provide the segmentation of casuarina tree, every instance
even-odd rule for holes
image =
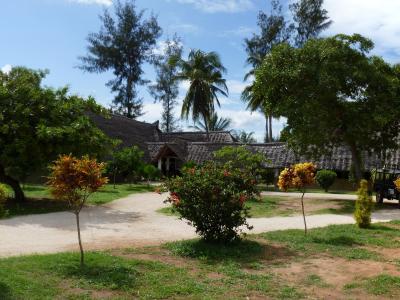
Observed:
[[[114,16],[106,9],[100,19],[103,25],[98,33],[92,33],[87,37],[88,45],[88,52],[87,56],[80,57],[81,63],[80,68],[85,71],[99,73],[110,71],[114,74],[114,79],[110,80],[107,84],[116,95],[113,101],[116,111],[130,118],[135,118],[142,115],[142,101],[139,97],[137,87],[147,82],[143,77],[143,63],[152,61],[152,52],[161,33],[161,29],[158,24],[155,16],[151,15],[148,19],[144,19],[144,11],[138,11],[135,5],[135,1],[127,1],[122,3],[118,0],[114,2]]]
[[[329,27],[331,23],[327,15],[327,11],[322,8],[323,0],[301,0],[290,5],[290,9],[292,13],[293,23],[285,18],[285,15],[282,10],[282,6],[279,0],[272,0],[271,5],[271,11],[269,15],[261,10],[258,15],[258,25],[260,29],[260,34],[255,34],[250,38],[245,39],[246,52],[248,56],[247,62],[252,68],[245,76],[246,81],[254,77],[256,69],[260,67],[264,59],[275,46],[285,42],[300,46],[305,43],[308,39],[317,37],[321,32]],[[268,103],[263,101],[262,96],[253,92],[253,84],[249,84],[244,90],[242,94],[242,100],[248,103],[248,108],[253,111],[260,110],[266,117],[266,129],[265,142],[273,142],[272,125],[272,117],[280,117]],[[261,96],[261,99],[256,98]]]
[[[67,88],[56,89],[41,86],[47,72],[41,71],[36,71],[21,67],[15,67],[8,74],[0,72],[0,182],[9,185],[13,190],[17,202],[26,199],[19,183],[24,180],[30,175],[41,171],[45,173],[47,165],[59,155],[71,153],[77,155],[90,154],[99,158],[107,156],[115,143],[93,124],[88,115],[91,112],[106,115],[106,110],[96,104],[93,98],[84,99],[80,97],[69,94]]]
[[[160,49],[162,53],[155,56],[154,63],[156,70],[156,82],[149,87],[150,93],[156,101],[161,102],[163,107],[161,129],[165,132],[172,132],[178,129],[177,119],[174,116],[174,109],[176,105],[176,99],[179,94],[178,81],[176,80],[177,70],[177,66],[170,63],[171,58],[181,58],[183,47],[180,38],[175,35],[172,39],[167,39]]]

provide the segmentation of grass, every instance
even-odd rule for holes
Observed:
[[[359,229],[353,225],[339,225],[309,230],[309,235],[305,237],[301,230],[286,230],[253,235],[249,238],[231,245],[209,244],[199,240],[190,240],[168,243],[160,247],[154,246],[97,252],[87,252],[85,267],[79,268],[79,257],[77,253],[63,253],[47,255],[35,255],[0,259],[0,299],[53,299],[62,295],[63,299],[232,299],[258,298],[279,299],[324,298],[324,294],[318,294],[320,290],[337,291],[337,287],[326,281],[323,275],[308,270],[310,264],[307,259],[324,257],[343,258],[347,261],[362,260],[364,265],[371,261],[378,260],[382,263],[389,263],[367,247],[400,248],[400,222],[391,222],[387,224],[377,224],[366,230]],[[400,295],[400,278],[391,274],[382,273],[360,278],[364,274],[353,274],[358,281],[350,280],[344,284],[343,294],[338,298],[349,298],[360,297],[360,292],[380,296]],[[276,271],[299,260],[305,263],[297,281],[290,277],[292,273],[280,273]]]
[[[22,187],[27,198],[26,203],[20,204],[10,201],[7,204],[6,208],[8,211],[8,217],[16,216],[20,215],[37,214],[54,212],[68,210],[67,204],[53,200],[49,188],[43,185],[27,184]],[[150,186],[145,184],[117,184],[115,190],[112,184],[108,184],[101,189],[96,193],[91,195],[88,200],[88,205],[99,205],[107,203],[117,199],[125,197],[131,194],[154,191],[154,186]]]
[[[254,218],[261,218],[279,216],[289,216],[302,214],[301,213],[300,199],[295,197],[281,196],[265,196],[258,200],[251,200],[245,203],[250,210],[250,216]],[[353,214],[355,207],[355,200],[333,199],[307,199],[306,196],[305,203],[306,212],[308,215],[323,214]],[[169,216],[174,216],[178,217],[179,213],[173,210],[172,205],[158,210],[158,212]],[[384,209],[398,209],[398,204],[394,203],[384,203],[375,205],[375,210]]]
[[[365,248],[372,247],[397,248],[400,247],[400,232],[398,228],[394,228],[378,224],[373,224],[370,229],[360,229],[354,225],[332,225],[327,227],[311,229],[306,237],[302,230],[290,230],[270,232],[258,235],[256,236],[265,240],[276,242],[283,244],[291,251],[298,253],[303,256],[308,256],[317,255],[323,253],[352,260],[355,259],[376,260],[378,261],[382,258],[379,253]]]

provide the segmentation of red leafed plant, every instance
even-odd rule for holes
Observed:
[[[290,188],[294,188],[300,191],[302,195],[301,198],[302,211],[303,215],[305,234],[307,234],[307,227],[304,208],[304,201],[303,201],[307,186],[311,185],[315,182],[316,166],[312,163],[305,162],[307,163],[300,163],[293,166],[289,168],[285,168],[280,174],[278,182],[278,186],[280,190],[286,191]]]
[[[56,199],[59,200],[68,202],[69,206],[76,217],[76,221],[78,234],[78,238],[81,256],[80,262],[82,266],[84,263],[84,254],[81,240],[80,229],[79,215],[89,196],[94,193],[100,188],[108,182],[108,178],[103,176],[105,165],[96,161],[95,159],[91,159],[87,156],[83,156],[82,158],[76,158],[70,155],[61,155],[50,167],[51,172],[47,183],[51,188],[51,192]]]

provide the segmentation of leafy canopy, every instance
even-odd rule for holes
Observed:
[[[129,1],[122,3],[118,1],[114,1],[115,17],[106,9],[100,19],[103,25],[98,33],[92,33],[87,37],[88,45],[88,55],[80,58],[82,62],[81,69],[89,72],[100,73],[108,71],[112,71],[115,78],[106,83],[116,95],[113,102],[118,112],[130,118],[135,118],[142,115],[142,101],[138,96],[137,86],[147,82],[142,78],[143,72],[142,66],[144,62],[150,62],[152,57],[152,51],[156,44],[157,39],[161,34],[161,29],[158,24],[156,17],[151,16],[147,19],[143,19],[144,11],[136,11],[135,1]]]
[[[287,44],[277,45],[266,58],[256,74],[255,92],[261,96],[256,99],[263,99],[260,104],[268,103],[278,114],[287,118],[287,125],[284,130],[284,137],[292,146],[306,154],[330,153],[334,146],[345,144],[349,146],[353,155],[353,161],[358,169],[361,169],[360,151],[379,151],[398,147],[396,140],[399,130],[400,110],[396,109],[400,104],[400,65],[391,65],[379,57],[367,55],[373,48],[373,43],[368,39],[356,34],[351,36],[342,35],[321,39],[310,40],[301,48],[295,48]]]
[[[188,119],[190,113],[194,122],[198,121],[201,117],[207,126],[207,122],[214,112],[215,108],[214,102],[216,102],[219,107],[220,105],[218,95],[228,96],[228,89],[223,74],[227,71],[222,64],[217,53],[213,52],[206,53],[200,50],[191,50],[187,60],[175,58],[171,60],[171,64],[176,64],[180,70],[177,76],[176,75],[177,80],[184,80],[189,81],[189,88],[183,101],[181,113],[182,117]],[[210,130],[206,127],[206,133]]]
[[[93,124],[86,113],[90,112],[106,114],[106,110],[96,104],[93,98],[84,99],[74,95],[68,95],[68,88],[55,89],[41,86],[47,72],[31,70],[23,67],[15,67],[7,74],[0,72],[0,165],[8,176],[21,180],[39,169],[43,168],[60,154],[68,154],[81,155],[88,154],[100,158],[108,154],[115,143]]]

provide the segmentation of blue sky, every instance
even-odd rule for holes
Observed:
[[[94,74],[84,73],[75,67],[79,64],[78,56],[86,54],[86,38],[89,32],[97,32],[100,27],[99,15],[105,7],[111,9],[112,0],[1,0],[0,5],[0,39],[1,43],[0,54],[0,68],[7,69],[11,66],[21,65],[36,69],[49,69],[50,73],[44,84],[55,87],[69,85],[71,92],[84,96],[93,95],[100,104],[107,106],[111,103],[113,96],[104,84],[113,76],[109,73],[103,74]],[[246,56],[243,45],[243,39],[257,31],[256,20],[259,9],[269,11],[270,0],[136,0],[138,8],[155,13],[164,32],[164,38],[177,32],[182,38],[186,53],[191,48],[199,48],[205,51],[217,51],[228,71],[226,77],[230,91],[229,98],[221,99],[222,105],[219,114],[233,119],[233,128],[255,132],[257,138],[262,139],[264,126],[263,117],[258,113],[251,113],[245,110],[245,106],[240,100],[240,93],[245,85],[242,80],[248,68],[245,64]],[[334,23],[326,35],[337,33],[361,33],[373,39],[376,44],[375,54],[383,56],[391,62],[400,62],[400,0],[325,0],[325,6]],[[160,118],[161,104],[155,104],[143,87],[140,94],[144,99],[146,114],[139,119],[152,122]],[[152,80],[155,74],[150,66],[145,66],[146,78]],[[274,121],[274,135],[280,131],[283,121]],[[183,97],[188,84],[182,83],[179,99]],[[175,112],[179,116],[179,105]],[[189,125],[184,122],[183,127]]]

